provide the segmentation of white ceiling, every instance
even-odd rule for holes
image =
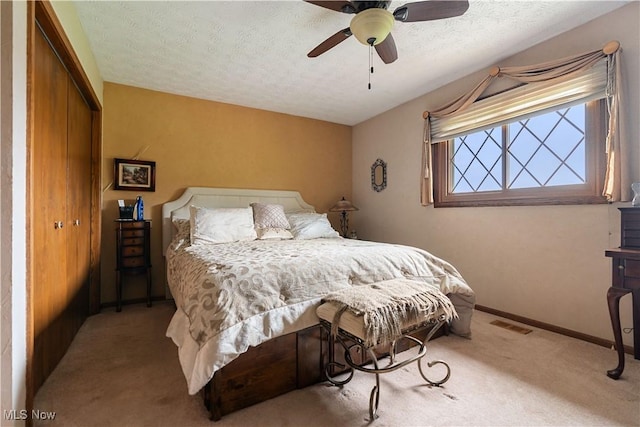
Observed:
[[[412,23],[396,22],[392,32],[397,46],[399,60],[386,65],[374,54],[374,73],[371,77],[372,89],[368,90],[369,48],[351,37],[317,58],[308,58],[306,54],[329,36],[348,26],[352,16],[298,1],[74,1],[103,79],[110,82],[351,125],[361,122],[473,72],[496,64],[500,60],[620,7],[629,1],[607,1],[469,0],[470,7],[463,16],[444,20]],[[409,1],[392,1],[388,9],[392,11]]]

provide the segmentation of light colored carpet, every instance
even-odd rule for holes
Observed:
[[[381,376],[380,417],[373,423],[368,422],[369,394],[376,380],[373,375],[356,372],[353,381],[341,389],[320,384],[296,391],[226,416],[217,423],[210,422],[200,396],[189,396],[179,365],[175,346],[164,334],[174,310],[170,303],[156,303],[151,309],[144,306],[125,306],[120,314],[108,309],[86,321],[64,358],[36,396],[34,409],[57,412],[55,420],[34,423],[45,426],[202,426],[215,427],[238,426],[502,426],[569,426],[640,425],[640,362],[627,355],[625,372],[618,381],[610,380],[604,372],[617,364],[616,353],[609,349],[534,328],[532,333],[525,335],[489,324],[498,317],[480,312],[474,313],[472,340],[452,336],[439,338],[430,344],[426,359],[444,359],[453,368],[450,380],[440,388],[426,386],[414,364]]]

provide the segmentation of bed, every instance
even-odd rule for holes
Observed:
[[[179,359],[190,394],[202,393],[212,419],[290,391],[324,380],[324,364],[328,357],[327,339],[315,312],[323,296],[332,291],[402,277],[438,287],[454,303],[458,316],[450,325],[450,332],[470,338],[470,323],[476,296],[453,265],[421,249],[405,246],[341,238],[331,227],[324,214],[320,214],[295,191],[286,191],[190,187],[177,199],[162,206],[163,252],[165,256],[168,288],[176,304],[176,312],[166,332],[177,346]],[[280,238],[283,213],[293,238]],[[253,213],[251,227],[258,234],[252,235],[246,222],[249,212]],[[269,215],[255,216],[266,208]]]

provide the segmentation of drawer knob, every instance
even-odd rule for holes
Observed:
[[[63,228],[64,223],[62,222],[64,221],[55,221],[54,223],[54,227],[55,229],[59,229]]]
[[[620,266],[619,264],[617,268],[620,270],[624,270],[625,269],[624,265],[621,264]]]
[[[73,222],[74,227],[75,226],[79,226],[80,225],[80,221],[79,219],[75,219]]]

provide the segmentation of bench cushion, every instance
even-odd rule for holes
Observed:
[[[439,289],[427,283],[400,278],[364,285],[359,285],[327,295],[316,311],[318,317],[332,324],[332,333],[336,333],[339,328],[360,339],[367,345],[373,345],[389,342],[399,337],[405,330],[428,321],[449,321],[458,316],[452,303]]]

